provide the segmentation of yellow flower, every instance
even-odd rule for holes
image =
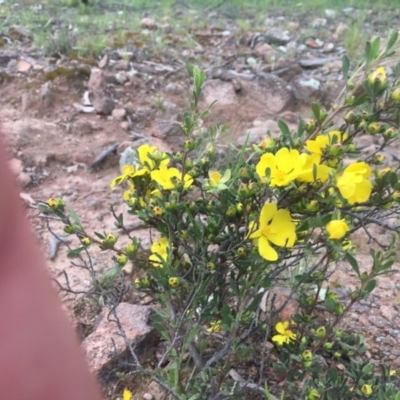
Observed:
[[[132,396],[132,392],[129,390],[125,388],[123,394],[123,400],[131,400]]]
[[[397,371],[393,369],[389,371],[389,376],[396,376],[397,375]]]
[[[379,80],[381,84],[384,84],[386,81],[386,75],[385,68],[383,67],[378,67],[374,72],[369,75],[368,80],[369,78],[369,82],[372,86],[374,84],[376,80]]]
[[[278,333],[279,334],[272,336],[272,341],[277,343],[278,345],[282,345],[296,339],[296,335],[292,331],[288,329],[289,325],[289,321],[285,321],[283,322],[278,322],[275,327],[275,329]]]
[[[116,185],[121,183],[129,179],[133,178],[137,176],[141,176],[147,173],[146,169],[138,169],[132,165],[125,165],[123,166],[122,167],[122,174],[114,179],[111,183],[110,186],[112,188]]]
[[[222,190],[227,189],[227,186],[224,184],[230,179],[231,175],[231,170],[229,169],[226,170],[223,175],[218,171],[216,170],[210,169],[208,175],[209,175],[209,179],[205,181],[205,187],[210,190],[208,191]]]
[[[360,389],[364,396],[369,397],[371,394],[372,396],[373,390],[372,386],[368,384],[364,384]]]
[[[170,160],[167,158],[165,153],[158,151],[157,146],[149,146],[148,144],[144,144],[138,148],[138,152],[139,158],[141,165],[149,171],[151,171],[157,168],[157,166],[154,160],[156,158],[160,160],[160,166],[167,166]]]
[[[342,196],[351,204],[364,202],[369,199],[372,189],[372,183],[368,179],[371,173],[371,168],[364,162],[358,162],[348,166],[338,178],[336,184]]]
[[[306,154],[301,154],[296,150],[290,150],[287,148],[281,148],[275,155],[271,153],[267,153],[262,156],[256,167],[256,171],[264,182],[267,175],[267,171],[269,170],[269,177],[270,181],[269,183],[271,187],[278,186],[286,186],[296,179],[301,172],[306,161]]]
[[[348,231],[349,231],[349,227],[344,219],[340,219],[342,220],[332,220],[326,225],[326,229],[329,235],[329,239],[334,240],[340,239],[345,236]]]
[[[340,143],[347,138],[347,134],[343,134],[339,130],[334,130],[325,135],[319,135],[313,140],[307,140],[306,143],[305,148],[312,153],[321,154],[326,147],[335,143]]]
[[[162,260],[165,261],[168,259],[169,251],[169,243],[167,238],[163,237],[153,243],[151,247],[151,252],[154,254],[150,255],[149,259],[153,264],[153,266],[158,267],[163,267],[162,262]]]
[[[263,206],[260,217],[259,229],[254,232],[254,222],[250,224],[249,238],[254,239],[254,244],[258,246],[259,254],[265,259],[269,261],[276,261],[278,258],[278,252],[272,247],[270,243],[280,247],[292,247],[296,240],[296,235],[295,230],[296,226],[288,210],[282,209],[278,210],[276,204],[268,203]]]
[[[182,173],[176,168],[168,168],[164,165],[165,166],[160,166],[160,169],[154,170],[151,173],[151,178],[163,187],[163,189],[168,190],[175,188],[175,184],[173,180],[180,182],[182,178]],[[186,173],[183,179],[185,189],[191,186],[193,182],[193,178]]]
[[[171,277],[168,279],[168,283],[170,287],[175,288],[179,286],[180,285],[180,281],[179,277]]]
[[[316,177],[315,175],[316,180],[320,180],[321,182],[325,182],[328,178],[332,168],[329,167],[320,163],[321,155],[316,153],[314,153],[306,156],[306,161],[303,167],[303,171],[299,173],[297,180],[304,182],[315,182],[314,175],[314,164],[316,169]]]
[[[221,321],[219,320],[217,321],[212,321],[207,329],[207,332],[213,333],[217,333],[221,332]]]

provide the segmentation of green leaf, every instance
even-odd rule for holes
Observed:
[[[67,255],[68,258],[74,258],[80,254],[86,247],[84,246],[82,247],[80,247],[76,249],[69,251]]]
[[[375,38],[371,45],[371,55],[372,59],[376,59],[377,58],[379,54],[380,44],[380,38],[379,36]]]
[[[344,55],[342,58],[342,67],[343,77],[344,81],[347,81],[348,77],[348,73],[350,65],[350,61],[347,55]]]
[[[278,121],[278,125],[282,133],[283,137],[283,138],[287,138],[287,139],[291,138],[291,134],[290,130],[288,126],[283,120],[279,119]]]
[[[397,42],[398,38],[398,30],[394,31],[391,29],[390,28],[388,35],[388,39],[385,50],[385,53],[389,51],[394,45]]]
[[[364,104],[367,100],[368,99],[368,95],[366,94],[364,94],[359,97],[353,102],[351,104],[352,107],[357,106]]]
[[[224,305],[221,310],[221,314],[223,321],[225,325],[230,326],[232,322],[232,317],[230,309],[228,305]]]
[[[194,327],[194,329],[187,334],[185,338],[183,343],[181,352],[184,353],[189,345],[193,340],[196,335],[200,332],[201,328],[201,326],[197,325],[199,326]]]
[[[372,59],[371,56],[371,43],[368,41],[367,40],[365,47],[364,54],[364,58],[366,62],[366,63],[368,67]]]
[[[365,292],[369,294],[370,293],[375,289],[377,281],[374,279],[372,280],[370,280],[367,284],[364,290]]]
[[[348,252],[346,252],[345,257],[352,267],[353,269],[356,273],[359,278],[361,277],[360,272],[358,265],[358,263],[356,259]]]
[[[312,103],[311,108],[315,118],[316,118],[317,121],[321,120],[320,119],[320,105],[317,103]]]
[[[81,223],[79,218],[76,213],[72,210],[68,210],[68,214],[69,216],[75,223],[77,225],[80,227],[81,227]]]

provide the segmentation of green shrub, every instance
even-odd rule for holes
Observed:
[[[125,166],[110,186],[126,185],[123,198],[130,212],[159,234],[147,255],[138,239],[129,235],[124,239],[111,232],[92,234],[86,231],[73,211],[67,210],[62,199],[51,199],[40,208],[65,223],[65,233],[78,235],[82,246],[69,252],[71,257],[81,256],[94,245],[114,255],[114,265],[101,277],[88,267],[93,279],[93,294],[107,306],[116,301],[110,290],[124,265],[131,262],[144,268],[145,273],[134,281],[135,290],[147,292],[160,304],[151,321],[167,345],[162,359],[153,371],[144,370],[133,353],[137,371],[152,376],[176,399],[205,399],[250,398],[253,392],[269,399],[275,398],[270,391],[286,399],[400,399],[395,372],[384,366],[378,371],[363,357],[366,347],[362,336],[340,330],[339,325],[354,304],[367,297],[375,289],[378,276],[391,272],[397,249],[398,228],[387,220],[399,215],[400,187],[398,169],[392,166],[383,167],[385,150],[399,138],[400,105],[399,66],[388,76],[383,65],[398,47],[398,34],[391,31],[385,47],[381,49],[379,37],[366,45],[364,60],[349,78],[349,59],[343,58],[343,73],[347,86],[341,98],[328,113],[317,104],[311,105],[313,119],[300,121],[297,131],[293,132],[280,120],[280,138],[266,137],[259,145],[238,149],[231,160],[221,163],[214,138],[200,135],[200,121],[210,110],[199,112],[198,106],[205,75],[195,66],[193,70],[193,97],[190,110],[184,113],[181,128],[185,136],[184,151],[171,154],[159,151],[155,146],[142,145],[135,154],[135,162]],[[334,286],[329,283],[330,272],[337,261],[347,262],[358,276],[358,286],[349,293],[348,300],[340,300]],[[288,320],[280,320],[279,315],[291,298],[279,307],[271,299],[271,307],[261,310],[260,303],[269,290],[285,286],[297,295],[300,311]],[[351,242],[351,234],[361,229],[381,250],[371,250],[372,266],[368,271],[359,270],[357,252]],[[360,134],[378,135],[382,142],[378,152],[363,154],[353,141]],[[393,238],[385,243],[369,232],[374,223],[391,233]],[[124,227],[123,213],[117,216],[112,208],[118,229]],[[342,115],[344,120],[340,126],[333,126],[333,117]],[[246,372],[250,361],[256,372]],[[273,350],[268,350],[267,342],[275,344]],[[244,371],[241,379],[237,378],[237,370]]]

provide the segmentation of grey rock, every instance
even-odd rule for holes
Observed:
[[[98,378],[106,383],[112,376],[115,370],[122,372],[129,368],[124,364],[133,362],[127,343],[121,335],[114,316],[107,309],[101,316],[96,328],[82,343],[89,365],[93,373],[97,374]],[[149,352],[155,349],[158,339],[158,335],[152,327],[148,323],[152,310],[150,307],[130,304],[126,303],[120,303],[117,307],[115,311],[121,326],[130,344],[134,346],[136,354],[141,362],[150,356]]]
[[[280,45],[284,45],[288,43],[291,39],[290,40],[290,35],[288,31],[284,31],[278,28],[270,28],[265,34],[265,39],[267,43],[271,44]]]
[[[174,94],[180,94],[183,90],[182,86],[176,83],[172,82],[171,82],[166,85],[165,90],[167,93]]]
[[[230,82],[226,82],[218,79],[212,79],[207,81],[203,88],[203,93],[204,99],[207,104],[210,104],[217,100],[217,105],[233,105],[237,103],[237,96]]]
[[[77,121],[73,123],[70,130],[72,134],[79,135],[87,135],[92,133],[93,131],[93,125],[90,121],[84,120],[77,120]]]
[[[166,120],[162,120],[158,122],[157,127],[153,132],[153,136],[157,137],[163,141],[168,145],[175,151],[183,149],[183,144],[185,137],[182,131],[180,123],[176,121]]]
[[[320,99],[322,95],[321,85],[320,81],[310,77],[303,75],[294,78],[291,83],[293,91],[294,96],[299,100],[309,103]]]
[[[106,115],[110,115],[115,106],[114,101],[111,95],[108,90],[107,85],[106,79],[103,71],[97,68],[93,68],[89,80],[88,85],[88,89],[92,97],[92,102],[93,106],[98,114],[102,114]]]
[[[111,114],[113,118],[114,118],[118,120],[123,120],[125,118],[127,113],[125,109],[123,108],[117,108],[119,109],[114,109]]]
[[[128,71],[130,67],[129,61],[128,60],[120,59],[122,60],[118,60],[114,65],[113,68],[116,70]]]
[[[9,27],[8,31],[8,35],[12,40],[16,40],[21,41],[25,39],[30,37],[30,35],[29,31],[25,28],[21,26],[17,25],[13,25]]]
[[[98,96],[94,97],[93,101],[93,105],[97,113],[100,114],[107,115],[111,114],[112,110],[113,110],[115,105],[114,100],[109,96],[105,95],[102,97]]]

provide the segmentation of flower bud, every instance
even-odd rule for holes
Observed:
[[[360,389],[360,390],[363,394],[364,396],[369,397],[371,394],[372,396],[373,391],[372,386],[368,384],[364,384]]]
[[[372,163],[376,165],[381,165],[385,162],[386,158],[384,154],[375,154],[372,159]]]
[[[190,171],[193,166],[193,160],[189,158],[187,159],[186,159],[185,163],[185,167],[188,172],[189,169]]]
[[[369,75],[368,79],[370,84],[373,85],[377,81],[382,85],[386,83],[386,75],[385,68],[383,67],[378,67],[374,72]]]
[[[174,159],[177,162],[182,162],[184,157],[183,153],[181,152],[177,152],[176,154],[175,152]]]
[[[108,246],[112,247],[117,242],[118,238],[113,232],[108,232],[110,233],[107,233],[105,238],[104,241],[103,241],[106,246]]]
[[[327,160],[327,164],[329,167],[334,168],[338,165],[339,161],[339,159],[335,157],[336,158],[330,158]]]
[[[206,265],[207,269],[210,271],[211,271],[215,270],[216,266],[215,267],[215,263],[211,262],[208,262]]]
[[[389,140],[393,139],[397,136],[397,132],[395,128],[391,127],[392,128],[388,128],[383,134],[383,136],[385,140]]]
[[[325,337],[326,335],[326,330],[325,326],[322,326],[318,327],[315,331],[315,336],[321,338]]]
[[[189,151],[194,149],[195,147],[195,143],[193,139],[189,139],[185,141],[184,145],[185,149]]]
[[[171,277],[168,279],[168,283],[171,288],[176,288],[180,285],[180,281],[179,277]]]
[[[305,207],[307,211],[315,213],[316,212],[319,210],[319,205],[318,201],[314,199],[306,203]]]
[[[249,169],[245,167],[243,167],[239,170],[239,174],[240,178],[245,179],[249,179],[251,177],[250,174]]]
[[[202,167],[206,167],[210,164],[210,160],[209,157],[202,157],[200,160],[200,164]]]
[[[357,149],[357,147],[355,143],[351,143],[347,144],[347,151],[351,152],[355,152]]]
[[[245,248],[243,247],[239,247],[237,250],[237,255],[238,253],[239,257],[244,257],[246,254],[247,253]]]
[[[341,143],[336,143],[332,145],[329,150],[329,153],[334,156],[338,156],[342,154],[343,152],[343,147]]]
[[[319,119],[321,123],[322,122],[326,119],[328,114],[326,110],[322,108],[320,110],[320,115]]]
[[[50,208],[55,211],[63,211],[65,204],[63,200],[59,198],[51,198],[47,200],[47,203]]]
[[[326,350],[331,350],[333,346],[333,342],[325,342],[323,346]]]
[[[74,233],[75,231],[74,227],[71,225],[65,225],[63,229],[65,233],[70,234]]]
[[[155,206],[152,211],[152,213],[155,217],[159,217],[163,215],[163,209],[159,206]]]
[[[392,195],[392,199],[397,202],[400,202],[400,191],[395,191]]]
[[[308,362],[313,360],[313,355],[312,351],[307,349],[308,350],[304,350],[302,354],[302,358],[304,361],[308,361]]]
[[[226,216],[231,217],[237,216],[236,215],[237,210],[235,206],[231,206],[229,207],[228,208],[226,212]]]
[[[179,238],[184,240],[188,238],[189,237],[188,232],[187,230],[181,230],[179,233]]]
[[[307,133],[311,133],[315,128],[316,124],[315,125],[315,121],[316,120],[312,119],[305,124],[305,129]]]
[[[385,167],[387,168],[384,168],[378,171],[378,177],[382,178],[383,177],[389,172],[391,171],[391,168],[389,167]]]
[[[347,82],[347,88],[351,90],[355,88],[355,82],[350,80]]]
[[[335,359],[339,359],[341,357],[341,353],[339,352],[335,352],[333,355],[333,356]]]
[[[392,92],[391,97],[395,102],[400,102],[400,87],[397,88]]]
[[[126,247],[125,252],[130,256],[134,255],[137,251],[138,249],[138,245],[133,243],[129,243]]]
[[[333,309],[335,315],[342,315],[344,312],[344,308],[341,304],[337,303],[336,305],[335,303],[334,309],[334,311]]]
[[[372,122],[368,124],[367,128],[367,132],[371,134],[371,135],[375,135],[375,134],[379,133],[382,127],[380,123],[378,122]]]
[[[258,146],[261,150],[265,150],[272,149],[275,147],[275,143],[276,144],[274,139],[270,137],[266,137],[265,139],[260,142]]]
[[[357,120],[356,113],[355,115],[354,111],[350,111],[345,115],[344,119],[346,122],[350,124],[355,122]]]
[[[118,255],[116,259],[118,264],[122,266],[123,266],[127,263],[128,259],[128,258],[125,254],[122,254]]]
[[[317,389],[312,389],[308,392],[307,399],[308,400],[319,400],[321,397],[321,395]]]
[[[83,245],[87,247],[88,246],[92,243],[89,237],[83,237],[81,240],[81,242]]]
[[[335,330],[334,333],[335,338],[339,339],[342,338],[343,334],[344,333],[340,330]]]
[[[313,364],[312,361],[305,361],[304,360],[303,365],[305,368],[310,368],[312,365]]]

